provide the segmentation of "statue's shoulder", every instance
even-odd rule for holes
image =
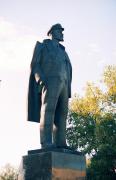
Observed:
[[[52,46],[52,42],[51,39],[44,39],[43,42],[43,46],[46,47],[51,47]]]
[[[61,49],[65,51],[65,47],[61,44],[59,44]]]
[[[44,47],[47,48],[48,51],[52,51],[53,49],[53,44],[51,39],[44,39],[43,44]]]
[[[51,39],[44,39],[43,42],[44,46],[46,44],[50,44],[51,43]]]
[[[44,39],[43,42],[41,42],[37,41],[35,47],[36,49],[40,51],[40,50],[45,48],[47,45],[47,47],[51,47],[51,43],[52,44],[50,39]]]
[[[53,41],[50,39],[46,39],[43,41],[43,44],[45,47],[46,45],[49,50],[53,48]],[[59,42],[59,47],[63,50],[65,51],[65,47],[61,44]]]
[[[44,46],[42,42],[37,41],[35,46],[35,50],[39,50],[43,48]]]

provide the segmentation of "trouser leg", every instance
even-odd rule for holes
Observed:
[[[40,139],[42,147],[50,147],[52,144],[52,139],[53,127],[55,111],[58,98],[58,87],[56,88],[56,92],[54,88],[53,90],[53,86],[54,85],[50,86],[50,83],[48,88],[47,90],[44,86],[42,92],[42,103],[41,110],[40,127]]]
[[[54,118],[51,113],[50,113],[46,111],[45,113],[45,117],[44,114],[43,115],[44,117],[41,117],[40,130],[40,139],[42,147],[44,147],[52,145],[52,136],[53,126],[53,122],[52,122]],[[44,118],[46,118],[45,120],[44,122]]]
[[[68,85],[64,84],[63,88],[59,97],[58,102],[56,107],[55,116],[55,120],[54,124],[55,122],[54,133],[54,141],[56,145],[57,146],[61,147],[66,145],[66,122],[68,110],[68,95],[67,86]]]

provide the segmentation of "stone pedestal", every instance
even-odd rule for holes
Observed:
[[[86,167],[85,158],[81,153],[64,149],[57,149],[53,150],[37,150],[29,151],[27,156],[23,156],[21,166],[19,172],[18,180],[85,180],[86,172]]]

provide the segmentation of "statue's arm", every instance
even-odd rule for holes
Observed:
[[[72,67],[71,62],[67,53],[66,54],[66,59],[68,63],[68,65],[70,76],[70,84],[72,80]]]

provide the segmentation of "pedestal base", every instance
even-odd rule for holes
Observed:
[[[18,180],[85,180],[86,172],[86,168],[85,157],[81,154],[80,153],[67,150],[63,149],[61,150],[55,149],[57,150],[37,150],[29,151],[27,156],[23,156],[21,166],[20,168]]]

